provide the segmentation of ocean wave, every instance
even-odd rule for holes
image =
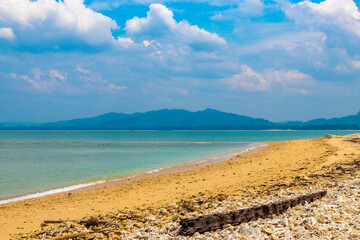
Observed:
[[[151,174],[157,172],[159,172],[163,169],[161,168],[157,169],[155,169],[147,172],[145,173]]]
[[[54,194],[59,193],[76,190],[77,189],[95,185],[98,184],[105,183],[105,181],[96,181],[98,182],[93,182],[89,183],[72,185],[67,187],[60,188],[49,190],[47,191],[34,193],[18,197],[1,200],[0,201],[0,205],[8,203],[15,202],[23,200],[41,197]]]

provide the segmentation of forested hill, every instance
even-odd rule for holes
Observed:
[[[276,123],[264,119],[245,116],[231,113],[227,113],[212,109],[206,109],[202,111],[192,112],[186,110],[176,109],[169,110],[164,108],[163,110],[152,111],[141,113],[126,114],[120,113],[107,113],[95,117],[85,118],[39,124],[35,123],[18,123],[14,122],[0,123],[0,129],[21,129],[44,130],[258,130],[281,129],[316,130],[335,129],[360,129],[360,113],[353,115],[340,118],[324,119],[316,119],[305,122],[298,121],[294,122]]]

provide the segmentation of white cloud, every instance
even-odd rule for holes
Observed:
[[[27,90],[33,92],[33,91],[44,94],[51,94],[60,93],[68,95],[86,95],[92,93],[106,94],[107,93],[114,93],[128,89],[126,86],[118,86],[103,79],[100,74],[97,74],[87,69],[85,69],[77,66],[76,70],[83,75],[79,78],[83,81],[81,82],[72,81],[68,76],[67,72],[62,72],[58,70],[53,69],[46,71],[42,70],[38,68],[30,70],[32,74],[28,75],[21,75],[14,73],[10,73],[9,76],[13,79],[20,80],[24,81],[28,83],[30,87],[25,86]]]
[[[21,79],[25,81],[30,84],[32,88],[39,92],[44,93],[50,94],[56,89],[60,87],[61,87],[62,83],[66,83],[66,73],[61,73],[58,71],[53,69],[49,71],[43,71],[37,68],[32,70],[32,72],[33,76],[12,74],[11,76],[15,79]]]
[[[260,15],[263,13],[264,3],[263,4],[262,0],[245,0],[243,1],[238,3],[238,12],[239,10],[240,14],[251,15]]]
[[[236,74],[229,78],[221,79],[221,83],[222,83],[228,86],[233,90],[258,91],[267,91],[271,90],[275,88],[281,88],[295,92],[303,93],[307,93],[307,91],[304,87],[313,85],[316,82],[309,76],[296,70],[281,70],[267,69],[259,73],[255,71],[246,65],[241,65],[241,73]]]
[[[211,33],[195,25],[191,25],[186,21],[175,22],[172,11],[162,4],[151,4],[146,17],[142,18],[135,17],[127,21],[125,28],[128,34],[147,41],[144,44],[148,42],[149,39],[154,39],[160,41],[168,41],[168,43],[181,43],[191,45],[201,45],[206,48],[206,45],[215,45],[222,46],[226,45],[226,40],[215,33]]]
[[[127,48],[134,44],[133,40],[130,38],[123,38],[119,37],[116,39],[119,44],[123,47]]]
[[[113,84],[109,84],[105,90],[116,91],[120,91],[128,89],[126,86],[117,86]]]
[[[229,78],[223,79],[222,78],[222,82],[228,85],[234,90],[239,89],[243,89],[249,91],[260,91],[269,90],[270,88],[270,83],[264,79],[261,75],[252,70],[251,68],[246,65],[242,65],[241,68],[241,72],[240,74],[236,74]]]
[[[306,50],[307,55],[318,54],[316,55],[322,54],[325,40],[326,40],[326,35],[321,32],[305,32],[300,31],[296,32],[288,32],[280,35],[272,36],[268,38],[257,41],[247,45],[241,46],[238,50],[238,54],[251,54],[269,50],[274,49],[283,49],[290,52],[300,47],[302,50],[302,55]]]
[[[76,39],[88,44],[100,44],[109,43],[114,41],[112,30],[119,28],[116,22],[110,18],[92,10],[84,5],[83,0],[39,0],[35,1],[25,0],[2,0],[0,3],[0,24],[8,28],[12,28],[23,42],[25,44],[29,42],[37,43],[42,42],[54,42],[54,48],[56,43],[63,40]]]
[[[336,72],[339,74],[349,73],[356,68],[356,62],[352,62],[360,52],[359,40],[360,36],[360,12],[354,0],[324,0],[319,3],[315,3],[307,0],[296,3],[291,3],[286,0],[277,0],[281,5],[283,10],[289,19],[295,22],[298,31],[323,34],[323,41],[319,41],[320,34],[317,41],[315,37],[312,42],[298,49],[303,51],[298,52],[298,59],[304,58],[304,56],[311,56],[308,54],[309,46],[313,53],[311,59],[307,58],[307,62],[313,62],[314,67],[327,68],[327,71]],[[319,49],[318,54],[316,54],[316,49]]]
[[[355,68],[359,69],[360,67],[360,61],[358,60],[355,60],[351,61],[352,66]]]
[[[85,69],[79,66],[77,66],[76,69],[78,71],[85,74],[90,74],[91,71],[89,69]]]
[[[144,39],[143,43],[146,48],[151,45],[151,41],[145,40]]]
[[[52,78],[57,78],[61,80],[61,81],[65,81],[67,77],[67,76],[66,72],[65,74],[60,73],[58,70],[51,69],[53,70],[50,70],[49,75]]]
[[[313,28],[319,28],[325,31],[331,31],[335,27],[360,37],[360,13],[356,4],[353,0],[326,0],[319,3],[314,3],[310,1],[303,1],[296,4],[292,4],[288,2],[282,2],[283,8],[286,14],[289,18],[294,20],[297,24],[302,25],[307,25]]]
[[[12,28],[0,28],[0,38],[3,38],[9,40],[13,40],[15,37],[14,33]]]
[[[91,2],[90,7],[98,11],[115,9],[122,5],[137,4],[149,5],[155,2],[153,1],[155,0],[95,0]],[[253,5],[259,5],[260,0],[226,0],[228,1],[220,0],[198,0],[193,2],[198,3],[206,3],[212,6],[224,6],[241,5],[244,3],[250,4],[252,3],[251,7],[257,7]],[[157,0],[156,3],[164,4],[168,3],[179,2],[189,2],[189,0]],[[243,11],[251,11],[251,9],[247,9]]]
[[[112,83],[109,83],[107,80],[103,79],[101,74],[99,73],[94,72],[88,69],[83,68],[79,66],[77,66],[76,70],[80,73],[81,73],[80,77],[79,77],[82,82],[84,82],[84,88],[88,90],[97,92],[102,94],[111,93],[122,91],[128,89],[126,86],[118,86]]]

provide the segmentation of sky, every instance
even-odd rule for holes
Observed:
[[[0,0],[0,121],[46,122],[93,116],[108,112],[134,113],[167,108],[195,111],[207,108],[268,119],[273,121],[306,120],[322,117],[327,118],[355,114],[360,111],[360,2],[352,0],[301,1],[297,0],[171,0],[84,0]]]

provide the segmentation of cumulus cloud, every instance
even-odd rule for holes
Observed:
[[[195,25],[191,25],[185,20],[178,22],[177,23],[173,17],[173,12],[165,6],[161,4],[151,4],[150,9],[147,13],[147,16],[143,18],[135,17],[127,21],[125,29],[128,34],[142,40],[144,44],[148,46],[151,40],[156,40],[169,43],[183,43],[194,47],[219,46],[226,46],[226,40],[215,33],[209,32]]]
[[[84,5],[83,0],[38,0],[34,1],[28,0],[2,0],[0,3],[0,24],[5,27],[0,29],[0,36],[7,36],[7,38],[14,38],[14,34],[18,37],[19,44],[39,46],[40,45],[51,46],[55,49],[60,47],[65,44],[69,46],[79,44],[97,45],[113,43],[115,42],[111,31],[118,28],[116,22],[110,18],[89,8]]]
[[[255,71],[246,65],[241,65],[241,73],[236,74],[229,78],[222,79],[220,82],[228,86],[233,90],[258,91],[267,91],[271,90],[275,88],[281,88],[295,92],[306,94],[308,92],[304,87],[313,85],[315,82],[311,76],[307,75],[296,70],[283,70],[267,69],[259,73]]]
[[[9,40],[13,40],[15,37],[14,33],[12,28],[0,28],[0,38],[3,38]]]
[[[122,5],[135,4],[139,4],[148,5],[154,3],[154,1],[152,0],[95,0],[91,2],[90,7],[93,9],[100,11],[104,10],[108,10],[116,8]],[[240,11],[248,12],[253,11],[253,12],[258,11],[258,8],[260,4],[261,0],[226,0],[228,1],[220,0],[197,0],[196,3],[206,3],[212,6],[235,6],[233,5],[240,6],[248,6],[253,9],[246,9],[242,8]],[[175,1],[173,0],[157,0],[156,3],[166,4],[167,3],[172,3]],[[174,0],[177,2],[189,2],[189,0]]]
[[[282,5],[285,12],[288,17],[293,20],[300,25],[307,25],[315,28],[319,28],[323,30],[331,30],[331,28],[336,27],[340,29],[353,34],[360,38],[360,13],[356,4],[353,0],[326,0],[319,3],[314,3],[310,1],[302,1],[298,3],[294,4],[287,2],[282,1]]]
[[[350,73],[352,69],[356,69],[356,62],[352,61],[357,59],[357,57],[360,53],[360,45],[358,44],[360,36],[360,12],[354,0],[324,0],[319,3],[315,3],[307,0],[296,3],[292,3],[286,0],[277,0],[280,4],[287,17],[296,24],[296,29],[304,32],[306,31],[324,35],[322,43],[314,38],[313,42],[322,49],[319,55],[322,59],[314,60],[314,64],[323,68],[326,67],[331,71],[339,74]],[[305,45],[300,55],[307,56],[307,49]],[[313,59],[316,59],[315,54]]]

